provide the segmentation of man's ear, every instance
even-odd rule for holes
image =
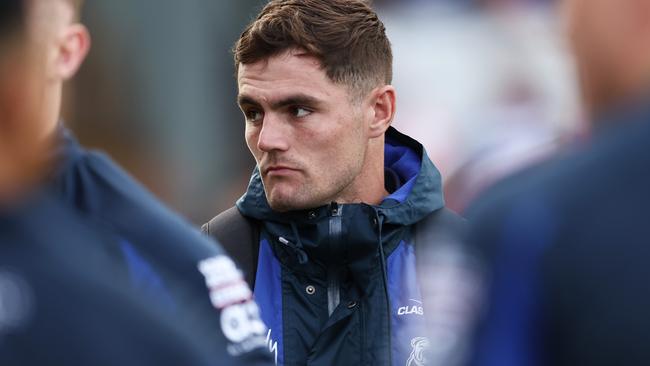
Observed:
[[[396,95],[394,87],[390,85],[386,85],[375,89],[371,92],[370,99],[370,106],[373,113],[371,122],[369,127],[370,137],[374,138],[382,136],[390,126],[395,115],[396,109]]]
[[[91,43],[90,35],[86,27],[82,24],[76,23],[67,27],[60,40],[56,63],[56,71],[63,80],[67,80],[74,76],[85,59],[89,51]]]

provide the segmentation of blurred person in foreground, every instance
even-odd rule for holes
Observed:
[[[650,281],[650,227],[647,214],[650,199],[650,0],[563,0],[561,6],[571,45],[576,58],[584,101],[595,129],[591,141],[569,153],[503,182],[488,193],[469,211],[472,228],[469,242],[482,253],[489,270],[487,302],[476,340],[475,365],[644,365],[650,363],[650,349],[647,344],[650,334]]]
[[[396,92],[392,84],[392,50],[382,22],[364,0],[276,0],[270,1],[243,33],[234,48],[239,93],[237,101],[245,117],[245,140],[257,163],[245,195],[231,208],[204,225],[204,230],[219,239],[243,264],[264,318],[270,328],[269,346],[278,364],[295,365],[359,364],[364,365],[419,365],[428,343],[423,325],[423,310],[416,267],[417,253],[435,242],[418,240],[419,234],[458,225],[463,220],[443,206],[440,175],[420,143],[390,127],[396,112]]]
[[[159,304],[142,300],[128,285],[128,277],[120,270],[113,257],[100,247],[111,239],[89,221],[80,216],[63,201],[41,188],[50,168],[52,143],[44,143],[38,131],[42,116],[42,81],[38,64],[43,51],[28,40],[24,21],[28,6],[19,0],[3,0],[0,4],[0,365],[214,365],[212,354],[213,343],[203,339],[198,341],[183,317],[172,317],[161,311]]]
[[[122,271],[130,280],[130,285],[141,297],[153,302],[173,316],[181,319],[196,332],[195,337],[213,341],[214,362],[253,364],[270,360],[265,348],[267,331],[241,273],[218,245],[203,236],[189,224],[166,208],[105,155],[85,150],[59,120],[63,83],[75,74],[89,50],[90,42],[88,30],[78,21],[82,0],[32,0],[28,21],[31,41],[44,51],[44,56],[39,58],[43,115],[39,120],[35,135],[42,141],[55,140],[59,147],[53,157],[54,166],[47,183],[50,192],[111,237],[107,245],[96,250],[108,250],[117,260]]]

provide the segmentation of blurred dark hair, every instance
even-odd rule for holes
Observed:
[[[18,29],[22,28],[24,20],[24,7],[23,0],[0,0],[0,37],[3,38],[9,33],[14,33]]]
[[[80,17],[82,9],[84,4],[84,0],[68,0],[73,6],[75,10],[77,17]]]
[[[386,35],[384,25],[366,1],[360,0],[272,0],[263,9],[257,18],[246,27],[233,49],[235,65],[255,63],[281,53],[291,48],[300,48],[317,58],[328,76],[333,82],[346,85],[360,97],[377,85],[392,83],[392,56],[391,45]]]

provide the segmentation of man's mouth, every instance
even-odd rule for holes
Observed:
[[[293,173],[298,171],[298,169],[283,165],[273,165],[263,169],[263,174],[267,176],[272,175],[285,175]]]

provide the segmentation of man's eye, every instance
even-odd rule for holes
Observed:
[[[262,112],[261,112],[257,110],[250,110],[245,112],[245,116],[247,121],[250,122],[257,122],[261,121],[263,116]]]
[[[300,118],[305,117],[311,114],[313,112],[303,107],[292,107],[291,110],[292,115],[295,117]]]

